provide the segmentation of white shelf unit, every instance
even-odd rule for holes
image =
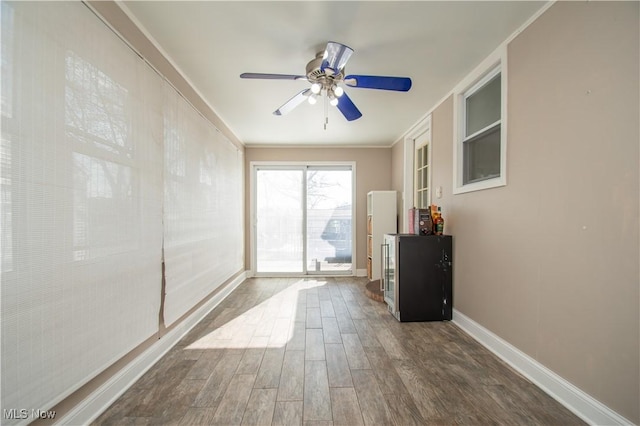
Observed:
[[[381,246],[384,240],[384,234],[397,232],[397,191],[370,191],[367,195],[367,276],[371,281],[380,279],[381,271]]]

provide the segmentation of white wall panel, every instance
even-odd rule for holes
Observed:
[[[160,302],[162,229],[162,80],[80,2],[2,2],[2,78],[1,213],[2,231],[1,248],[2,409],[45,409],[65,397],[157,331]],[[4,416],[2,424],[13,422]]]
[[[165,90],[165,156],[164,253],[166,277],[165,324],[170,325],[230,277],[242,269],[242,246],[243,242],[242,211],[242,163],[241,152],[212,125],[201,116],[167,84]]]
[[[2,37],[2,137],[0,147],[1,232],[0,237],[1,279],[1,409],[12,410],[49,409],[159,330],[163,258],[166,266],[165,324],[170,325],[238,271],[243,269],[243,154],[80,2],[1,2]],[[20,422],[9,415],[3,417],[3,425]]]

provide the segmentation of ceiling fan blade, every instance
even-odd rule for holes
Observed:
[[[310,89],[305,89],[294,96],[277,109],[277,110],[272,113],[279,116],[284,115],[288,113],[300,104],[306,100],[311,93],[312,93]]]
[[[361,118],[362,114],[351,100],[344,92],[338,99],[337,107],[342,113],[348,121],[352,121]]]
[[[242,73],[239,78],[248,79],[258,79],[281,80],[297,80],[302,79],[306,80],[307,78],[306,76],[296,75],[279,74],[257,73]]]
[[[340,73],[353,53],[353,49],[340,43],[334,42],[328,42],[324,54],[320,69],[325,72],[330,71],[330,73],[336,74]]]
[[[409,91],[412,85],[411,79],[406,77],[376,76],[358,75],[349,75],[345,77],[344,82],[347,86],[362,88],[377,89],[399,91]]]

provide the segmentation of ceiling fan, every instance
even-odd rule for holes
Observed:
[[[352,87],[398,91],[407,92],[411,87],[412,83],[410,78],[404,77],[360,75],[345,75],[345,65],[353,53],[353,49],[340,43],[334,42],[328,42],[325,51],[317,54],[315,58],[306,65],[306,75],[273,74],[261,73],[244,73],[239,76],[244,79],[295,80],[306,80],[311,83],[311,87],[301,91],[294,96],[272,113],[279,116],[286,114],[306,100],[311,104],[315,104],[318,98],[324,94],[330,105],[336,106],[349,122],[360,118],[362,114],[344,91],[342,84]]]

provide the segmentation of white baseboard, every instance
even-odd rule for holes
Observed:
[[[192,314],[165,335],[144,352],[92,393],[63,417],[58,420],[56,424],[74,425],[89,424],[94,420],[115,401],[179,341],[187,333],[246,279],[246,272],[243,272],[218,293]]]
[[[355,272],[355,276],[358,277],[363,277],[367,276],[367,270],[365,269],[356,269]]]
[[[632,425],[633,423],[590,396],[543,365],[490,331],[458,311],[454,309],[452,322],[528,379],[587,423],[594,425]]]

